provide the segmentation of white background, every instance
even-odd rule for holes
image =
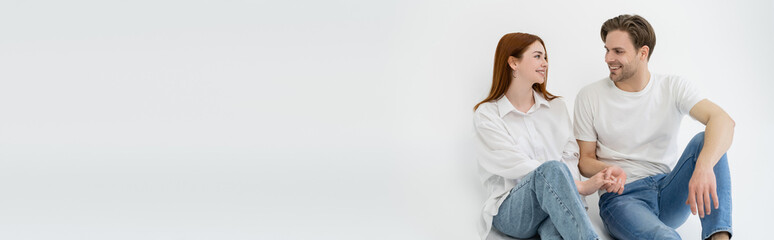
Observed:
[[[752,239],[770,235],[770,225],[763,222],[773,214],[770,145],[773,93],[771,69],[774,64],[774,3],[770,1],[579,1],[271,1],[1,1],[0,6],[0,239],[477,239],[475,225],[484,195],[477,178],[471,108],[486,96],[490,86],[494,49],[502,34],[521,31],[536,34],[545,39],[550,59],[548,89],[572,105],[580,87],[607,76],[599,30],[604,20],[623,13],[641,14],[653,24],[658,39],[650,65],[653,72],[678,74],[698,83],[711,99],[725,109],[736,121],[735,139],[729,154],[732,175],[735,238]],[[703,126],[687,117],[680,132],[680,148]],[[693,216],[688,224],[698,229],[698,220]]]

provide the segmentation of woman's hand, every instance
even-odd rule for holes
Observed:
[[[616,181],[611,178],[606,180],[606,172],[607,168],[601,171],[600,171],[587,180],[586,181],[582,181],[577,185],[579,194],[586,196],[594,193],[600,189],[603,185],[608,184],[612,184]]]

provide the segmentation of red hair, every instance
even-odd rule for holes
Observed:
[[[541,38],[532,34],[522,33],[510,33],[504,35],[499,42],[495,54],[492,86],[489,95],[482,101],[474,106],[474,111],[483,103],[498,99],[505,94],[510,85],[512,77],[512,70],[508,63],[508,57],[512,56],[521,59],[523,54],[531,44],[537,41],[545,48],[545,44]],[[547,78],[546,72],[546,80],[541,84],[536,83],[531,87],[549,101],[559,97],[550,93],[546,90]]]

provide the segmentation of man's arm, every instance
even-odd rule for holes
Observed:
[[[622,194],[626,180],[626,173],[619,167],[606,164],[598,160],[596,156],[596,146],[597,142],[592,142],[577,140],[579,147],[580,156],[578,165],[581,173],[584,177],[591,178],[600,171],[604,171],[604,180],[611,180],[603,185],[600,189],[604,189],[608,192],[617,192],[618,194]]]
[[[703,147],[697,159],[696,168],[712,169],[722,156],[727,152],[731,145],[734,131],[735,123],[725,111],[717,105],[706,99],[700,101],[691,109],[689,114],[695,119],[705,125],[705,138]]]
[[[710,197],[714,203],[714,208],[719,208],[716,186],[716,181],[713,168],[722,156],[729,149],[732,142],[735,123],[727,113],[721,108],[707,99],[700,101],[692,107],[689,113],[692,117],[705,125],[705,134],[703,147],[697,158],[697,162],[695,166],[694,172],[689,183],[689,194],[686,204],[690,205],[693,214],[697,214],[697,210],[700,217],[704,217],[704,214],[710,214],[711,210]]]
[[[581,174],[585,177],[590,178],[598,172],[608,167],[608,165],[600,161],[596,157],[596,142],[593,142],[577,140],[579,148],[579,169]]]

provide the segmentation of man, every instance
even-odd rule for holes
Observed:
[[[610,234],[617,239],[681,239],[675,229],[684,223],[690,212],[701,217],[703,239],[728,239],[731,235],[731,200],[730,175],[725,154],[732,142],[734,122],[723,109],[701,96],[692,83],[673,75],[652,74],[648,68],[648,61],[653,52],[656,40],[653,28],[644,18],[636,15],[620,15],[605,22],[600,30],[606,51],[605,59],[610,71],[609,77],[586,86],[579,93],[576,100],[574,130],[580,149],[579,169],[583,176],[590,177],[601,171],[615,182],[602,186],[608,192],[599,196],[600,215]],[[690,142],[679,158],[676,140],[681,120],[686,113],[706,126],[705,132],[697,134]]]

